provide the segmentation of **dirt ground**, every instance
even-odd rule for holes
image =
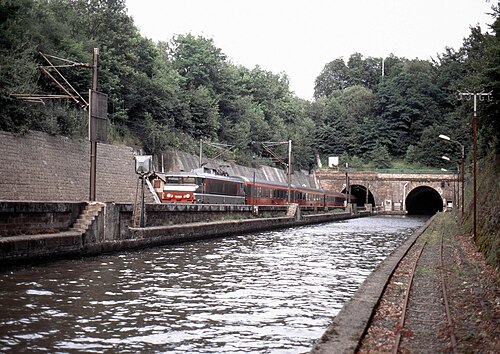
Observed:
[[[359,349],[357,353],[392,353],[398,335],[401,339],[398,353],[500,353],[500,309],[499,270],[486,264],[483,256],[474,244],[471,235],[461,234],[455,214],[444,213],[437,216],[433,224],[422,234],[395,271],[385,290]],[[400,322],[412,267],[416,269],[411,290],[408,296],[407,315],[404,324]],[[450,318],[446,316],[446,299],[448,303]],[[423,250],[419,261],[415,264],[418,253]],[[442,293],[444,281],[446,296]],[[443,236],[443,246],[441,250],[441,236]],[[443,256],[442,261],[440,255],[442,251]],[[456,343],[453,348],[452,341]]]

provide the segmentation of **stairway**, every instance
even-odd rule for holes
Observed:
[[[301,218],[301,213],[300,209],[299,204],[295,203],[292,203],[288,205],[287,213],[286,216],[289,217],[295,217],[296,220],[300,220]]]
[[[136,197],[134,203],[133,211],[132,222],[133,227],[141,227],[141,216],[143,212],[142,208],[146,206],[143,204],[144,192],[144,185],[147,177],[139,177],[136,190]],[[151,184],[147,180],[149,187]],[[154,190],[153,188],[153,193],[156,194]],[[145,216],[145,209],[144,211],[144,218]]]
[[[103,208],[103,204],[95,202],[91,202],[86,205],[83,211],[75,222],[70,229],[70,231],[78,232],[79,233],[84,234],[88,229],[102,209]]]

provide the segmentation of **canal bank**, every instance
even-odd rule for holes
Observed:
[[[473,352],[496,353],[500,336],[498,304],[499,284],[498,269],[486,263],[485,257],[477,248],[471,236],[463,233],[456,213],[437,213],[378,266],[366,279],[359,289],[343,307],[323,335],[311,349],[310,353],[388,353],[392,352],[465,353]],[[423,261],[419,260],[422,250],[424,254]]]
[[[170,244],[251,232],[301,226],[311,224],[342,220],[371,215],[370,211],[354,211],[350,208],[342,212],[335,210],[325,211],[312,208],[300,208],[296,205],[288,206],[211,205],[168,205],[148,204],[146,208],[147,214],[145,227],[134,227],[133,205],[124,203],[92,203],[64,202],[49,203],[37,202],[1,202],[0,207],[0,264],[5,265],[72,257],[93,256],[105,253],[159,246]]]
[[[355,353],[370,323],[374,310],[379,302],[387,284],[398,264],[418,238],[429,226],[435,217],[432,217],[399,247],[380,264],[366,279],[351,299],[346,303],[322,336],[315,344],[311,352],[315,354],[324,353]]]

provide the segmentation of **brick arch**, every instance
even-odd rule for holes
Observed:
[[[354,184],[350,186],[350,188],[351,194],[355,196],[357,200],[357,204],[358,206],[362,206],[366,204],[370,204],[375,207],[375,199],[373,194],[371,190],[366,186],[359,184]],[[341,193],[345,193],[345,189],[341,191],[343,192]],[[368,191],[368,195],[367,197],[367,193]]]
[[[386,173],[355,171],[349,171],[348,175],[349,179],[350,185],[358,185],[365,188],[369,185],[369,190],[373,197],[373,204],[377,207],[384,207],[387,211],[387,206],[392,210],[405,211],[406,195],[416,188],[425,186],[434,189],[440,196],[443,201],[443,206],[448,201],[453,200],[453,184],[456,176],[452,174],[444,174],[440,172],[432,173],[420,173],[416,172],[412,173]],[[333,170],[317,174],[321,187],[325,189],[341,192],[345,189],[346,179],[346,173]]]
[[[422,184],[418,186],[414,186],[408,193],[405,198],[405,207],[406,211],[410,214],[424,214],[431,215],[443,210],[444,206],[444,200],[441,189],[441,193],[433,187],[426,184]]]

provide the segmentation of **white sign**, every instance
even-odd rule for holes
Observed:
[[[339,162],[339,157],[337,156],[333,157],[328,157],[328,167],[338,166]]]

